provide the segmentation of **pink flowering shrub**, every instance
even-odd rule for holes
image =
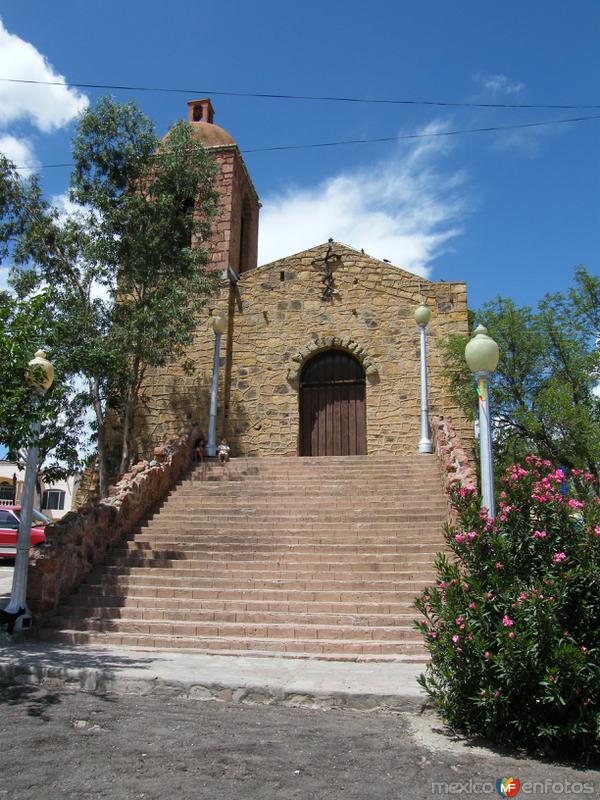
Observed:
[[[535,456],[528,456],[523,464],[510,468],[504,478],[497,516],[492,520],[480,509],[480,499],[473,488],[451,489],[451,499],[456,512],[456,525],[446,527],[446,540],[453,557],[441,553],[436,560],[437,584],[424,591],[415,604],[424,617],[416,623],[423,634],[432,660],[419,681],[446,720],[457,730],[532,751],[588,757],[600,755],[600,504],[593,476],[576,470],[567,474]]]

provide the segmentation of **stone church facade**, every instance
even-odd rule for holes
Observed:
[[[422,301],[433,312],[428,328],[429,399],[431,415],[450,417],[464,441],[471,441],[471,428],[449,395],[443,375],[439,343],[452,333],[468,333],[466,287],[464,283],[432,282],[333,240],[260,267],[257,263],[259,200],[234,139],[214,122],[210,100],[189,102],[189,118],[196,135],[218,163],[219,210],[210,244],[212,267],[224,274],[219,293],[208,305],[208,317],[199,325],[185,359],[153,373],[146,382],[137,419],[138,452],[145,452],[196,423],[207,433],[214,340],[211,317],[218,315],[227,318],[220,359],[217,436],[228,436],[234,456],[299,455],[403,454],[415,452],[420,434],[419,331],[412,314]]]

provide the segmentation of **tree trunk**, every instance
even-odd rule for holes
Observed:
[[[139,371],[140,361],[136,355],[133,365],[128,388],[123,420],[122,443],[121,460],[118,474],[122,475],[127,471],[130,466],[131,452],[130,448],[131,434],[135,403],[139,384]]]
[[[98,442],[97,441],[98,459],[99,485],[99,495],[100,499],[106,497],[108,488],[105,440],[105,427],[99,388],[97,379],[91,380],[91,391],[94,410],[96,418]]]

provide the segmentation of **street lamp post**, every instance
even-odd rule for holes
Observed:
[[[31,527],[34,497],[36,484],[40,423],[38,418],[31,426],[31,441],[28,451],[21,506],[20,519],[17,541],[17,546],[10,603],[5,610],[9,613],[18,613],[22,608],[26,611],[17,621],[16,629],[31,627],[31,614],[26,602],[29,553],[31,542]],[[36,407],[38,407],[45,393],[51,386],[54,380],[54,366],[46,359],[44,351],[38,350],[29,364],[28,377],[33,389]]]
[[[495,506],[492,445],[489,402],[489,380],[491,373],[495,370],[499,360],[499,349],[497,344],[488,334],[487,330],[483,325],[479,325],[465,348],[465,357],[468,365],[473,373],[478,385],[479,407],[480,465],[481,465],[482,507],[486,508],[490,517],[495,518]]]
[[[429,410],[428,403],[427,370],[426,331],[426,327],[431,317],[431,311],[425,304],[421,304],[414,313],[414,317],[420,329],[420,362],[421,384],[421,438],[418,445],[418,452],[428,454],[433,452],[432,442],[429,435]]]
[[[212,326],[215,336],[212,381],[209,420],[207,450],[208,457],[215,457],[217,448],[216,439],[217,415],[218,387],[218,381],[220,349],[221,336],[227,331],[227,320],[219,315],[213,318]]]

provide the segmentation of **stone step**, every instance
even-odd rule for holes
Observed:
[[[421,563],[412,568],[409,564],[390,563],[385,565],[373,564],[369,565],[359,564],[349,566],[345,564],[280,564],[268,562],[237,562],[233,564],[197,564],[192,562],[189,566],[140,565],[106,564],[96,568],[96,573],[108,576],[136,576],[145,575],[157,580],[165,577],[192,580],[209,577],[236,580],[240,577],[244,579],[263,580],[261,579],[296,580],[307,579],[311,577],[332,580],[367,580],[374,579],[405,580],[428,579],[435,574],[430,567],[424,570]]]
[[[329,511],[319,514],[309,509],[294,514],[278,513],[274,510],[269,512],[247,509],[234,513],[229,509],[225,509],[220,513],[213,511],[205,513],[202,509],[189,513],[170,509],[149,518],[151,521],[157,519],[165,526],[182,525],[193,528],[197,524],[205,526],[210,525],[217,525],[234,528],[240,524],[253,523],[278,528],[294,523],[301,517],[303,525],[312,524],[322,527],[323,523],[331,522],[341,528],[345,528],[345,523],[341,522],[339,512]],[[422,523],[426,521],[430,524],[436,521],[441,524],[444,518],[443,514],[434,510],[429,513],[423,511],[369,514],[368,518],[371,525],[388,524],[393,524],[399,527],[406,522]],[[197,523],[194,519],[195,515],[202,518]]]
[[[358,559],[356,554],[339,554],[334,561],[332,554],[326,557],[317,555],[278,554],[276,558],[267,559],[263,553],[261,558],[242,553],[235,553],[225,559],[221,553],[191,557],[174,558],[147,550],[148,556],[134,553],[122,554],[113,551],[104,563],[108,567],[134,568],[175,570],[212,569],[220,570],[229,569],[231,564],[235,569],[248,570],[258,569],[295,570],[323,572],[335,571],[343,568],[352,572],[380,572],[383,566],[394,572],[400,569],[417,570],[424,566],[430,569],[432,554],[417,555],[413,554],[371,554],[369,558]]]
[[[332,625],[301,624],[295,620],[292,624],[272,623],[267,624],[212,621],[197,622],[173,620],[142,620],[122,618],[82,618],[74,616],[66,617],[56,616],[51,620],[50,627],[95,632],[109,632],[179,637],[238,639],[287,639],[345,641],[367,641],[372,640],[376,643],[414,641],[419,638],[411,625],[386,626]]]
[[[391,532],[378,533],[361,530],[349,530],[343,533],[333,532],[326,536],[320,535],[318,531],[305,531],[293,533],[268,529],[260,531],[248,530],[219,534],[219,528],[212,528],[206,531],[200,530],[180,530],[168,528],[162,529],[157,526],[154,528],[144,527],[141,534],[127,536],[124,541],[145,544],[164,542],[165,546],[182,545],[199,545],[212,546],[221,543],[228,548],[245,545],[251,547],[261,545],[278,547],[282,550],[299,546],[308,547],[327,547],[360,546],[365,548],[373,546],[406,545],[440,547],[444,544],[441,537],[435,538],[427,531],[411,533],[409,537],[396,528]]]
[[[164,558],[176,560],[193,560],[197,558],[231,561],[258,558],[266,558],[272,554],[280,560],[297,558],[306,561],[324,561],[350,557],[369,560],[390,561],[403,557],[431,562],[440,548],[420,543],[404,544],[382,544],[374,543],[362,545],[352,544],[324,544],[294,545],[284,548],[278,543],[262,543],[251,544],[246,541],[236,542],[234,546],[226,542],[217,541],[213,542],[203,541],[177,546],[153,547],[147,541],[134,540],[122,542],[124,546],[113,548],[110,558],[124,558],[136,556],[142,558]]]
[[[71,609],[74,614],[78,609],[89,610],[89,616],[97,616],[96,610],[101,608],[138,610],[151,615],[163,612],[177,619],[181,613],[246,612],[253,614],[268,613],[280,613],[299,615],[329,614],[348,617],[359,615],[385,615],[388,619],[407,618],[413,619],[416,615],[412,594],[404,602],[371,602],[341,601],[333,602],[289,600],[227,599],[215,599],[211,597],[201,599],[170,597],[141,597],[130,595],[86,595],[80,593],[74,597],[71,605],[62,607],[63,615],[66,608]],[[96,602],[100,596],[101,602]]]
[[[219,600],[293,602],[307,601],[325,603],[333,602],[372,603],[392,604],[402,601],[413,605],[417,592],[413,589],[399,588],[392,590],[379,588],[375,590],[323,589],[292,589],[288,587],[269,589],[248,586],[243,588],[205,586],[201,587],[182,587],[143,585],[120,586],[99,583],[95,584],[82,584],[74,599],[81,597],[112,597],[126,592],[127,597],[140,598],[172,598],[186,601],[191,600],[209,599]]]
[[[433,580],[434,572],[431,578],[424,576],[395,577],[395,573],[389,573],[388,578],[361,580],[353,575],[315,579],[311,577],[256,577],[242,573],[217,577],[209,575],[190,578],[165,575],[112,575],[101,571],[98,575],[93,572],[87,580],[87,586],[117,587],[123,589],[142,587],[179,590],[214,589],[229,589],[233,587],[244,589],[276,589],[289,592],[298,591],[310,591],[319,593],[324,591],[357,592],[378,592],[411,591],[416,594]]]
[[[251,611],[202,608],[194,609],[179,609],[175,615],[173,608],[141,607],[130,607],[71,605],[59,607],[58,616],[62,621],[66,618],[124,620],[147,620],[153,622],[219,622],[245,624],[279,624],[289,622],[289,610],[257,610]],[[301,612],[297,611],[294,616],[294,623],[317,626],[347,626],[356,625],[360,626],[412,628],[412,623],[416,616],[416,611],[397,613],[392,622],[389,613],[372,614],[309,612]]]
[[[311,658],[326,657],[332,660],[339,660],[343,657],[353,656],[353,660],[360,660],[363,655],[369,660],[377,660],[378,656],[391,656],[393,660],[403,661],[406,656],[420,656],[419,660],[427,661],[427,655],[419,639],[403,641],[376,642],[372,640],[358,640],[341,642],[337,640],[305,640],[245,638],[235,639],[200,637],[169,637],[164,635],[108,633],[81,631],[66,629],[53,631],[46,628],[41,638],[72,644],[116,645],[132,647],[160,649],[191,649],[216,653],[230,651],[240,654],[262,653],[272,655],[276,653]]]

